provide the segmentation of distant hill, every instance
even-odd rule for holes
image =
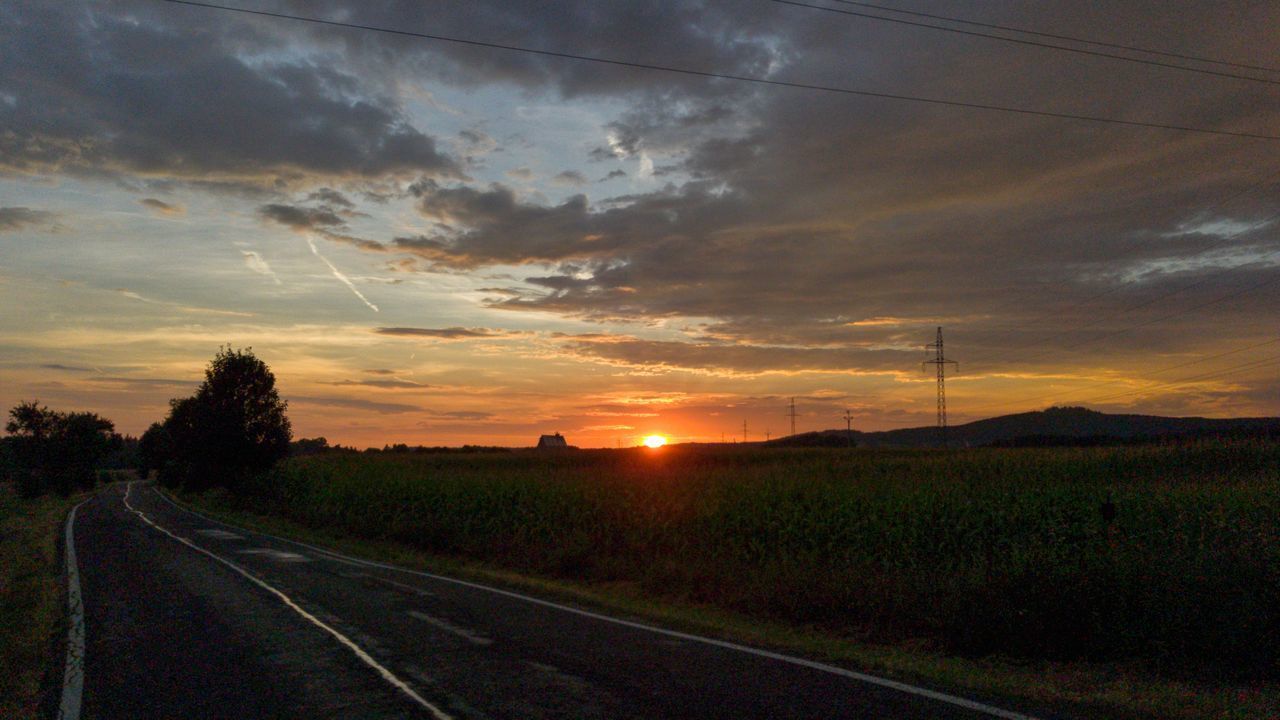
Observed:
[[[948,444],[955,446],[1013,446],[1092,445],[1150,441],[1172,438],[1224,435],[1254,435],[1280,438],[1280,418],[1244,418],[1216,419],[1193,417],[1169,417],[1129,414],[1107,414],[1080,407],[1054,407],[1046,410],[1007,415],[948,427]],[[929,447],[941,444],[936,427],[920,427],[876,432],[852,432],[853,443],[860,447]],[[779,447],[839,447],[849,444],[849,434],[844,430],[827,430],[789,436],[761,444]]]

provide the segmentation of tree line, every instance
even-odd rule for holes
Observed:
[[[24,402],[10,410],[6,437],[0,440],[0,469],[22,496],[31,497],[52,492],[64,494],[93,487],[101,471],[113,467],[133,467],[145,478],[154,471],[162,485],[198,490],[221,486],[236,491],[289,453],[292,436],[286,402],[279,397],[272,371],[248,349],[241,350],[222,347],[205,371],[205,378],[193,396],[171,400],[169,412],[164,421],[153,423],[140,439],[126,438],[114,432],[114,423],[92,412],[55,412],[35,401]]]

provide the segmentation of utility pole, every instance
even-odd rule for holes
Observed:
[[[743,424],[743,442],[744,444],[748,442],[747,425],[747,420],[744,419]]]
[[[935,357],[922,362],[922,370],[929,365],[934,365],[936,369],[937,385],[937,425],[942,446],[947,447],[947,418],[945,394],[945,370],[947,365],[952,365],[958,372],[958,363],[944,356],[942,327],[937,327],[936,341],[926,346],[926,351],[935,350]]]
[[[853,439],[851,425],[852,415],[850,410],[846,409],[843,416],[846,422],[847,434],[848,443],[849,447],[853,447]]]
[[[768,429],[766,429],[766,441],[767,443],[770,439],[771,435],[771,431]]]
[[[795,398],[791,397],[788,415],[790,419],[791,434],[793,437],[796,433],[796,415]]]

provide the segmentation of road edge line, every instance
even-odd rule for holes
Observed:
[[[225,565],[250,581],[271,593],[302,617],[328,633],[350,650],[364,663],[372,668],[387,682],[427,710],[438,720],[454,720],[451,716],[430,702],[423,698],[406,683],[377,661],[366,651],[339,631],[330,626],[302,608],[287,595],[236,564],[172,532],[153,521],[144,513],[131,505],[129,498],[134,482],[129,482],[123,500],[126,508],[152,527],[173,539]]]
[[[87,498],[71,508],[65,524],[64,555],[67,590],[68,628],[62,692],[57,719],[62,720],[78,720],[81,712],[83,693],[85,654],[85,625],[82,596],[74,538],[74,523],[77,510],[92,498]]]
[[[373,567],[432,579],[488,592],[578,615],[678,639],[710,645],[832,674],[868,684],[922,697],[1005,720],[1042,720],[1035,716],[1019,713],[947,693],[807,659],[719,639],[702,636],[615,617],[475,582],[353,557],[303,542],[244,527],[212,518],[179,504],[157,488],[153,487],[157,495],[177,509],[211,522],[306,548],[338,561],[365,567]]]

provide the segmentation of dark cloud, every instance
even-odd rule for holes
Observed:
[[[275,222],[295,230],[302,231],[346,226],[346,220],[329,209],[321,208],[309,208],[297,206],[278,204],[268,204],[260,207],[258,211],[261,217]]]
[[[185,214],[185,209],[183,206],[165,202],[155,198],[144,198],[139,200],[140,204],[160,214],[173,216]]]
[[[331,188],[326,187],[314,191],[307,195],[306,200],[320,203],[331,208],[342,208],[350,210],[355,208],[354,203],[341,193]]]
[[[277,223],[298,232],[312,232],[332,241],[353,246],[366,251],[382,252],[386,250],[386,246],[379,242],[351,235],[340,231],[347,228],[347,218],[355,214],[349,211],[337,210],[330,206],[308,207],[274,203],[258,207],[258,213],[261,218]]]
[[[372,387],[382,389],[427,389],[429,385],[406,380],[396,379],[370,379],[366,380],[346,380],[326,383],[330,385],[341,386],[357,386]]]
[[[566,170],[557,174],[551,179],[554,184],[566,186],[580,186],[587,183],[587,179],[581,172],[574,170]]]
[[[419,211],[428,219],[464,229],[394,239],[395,246],[433,261],[456,267],[474,267],[488,264],[546,262],[611,255],[628,246],[656,249],[690,240],[716,204],[733,205],[733,199],[722,200],[699,192],[695,187],[686,188],[683,195],[657,193],[639,198],[625,209],[592,210],[585,195],[574,195],[555,207],[518,202],[512,189],[496,183],[484,191],[469,187],[440,187],[432,185],[420,189]],[[742,212],[741,207],[725,212]]]
[[[758,346],[740,344],[680,342],[647,340],[626,336],[573,335],[560,347],[570,354],[638,368],[701,371],[715,374],[750,375],[772,372],[831,372],[855,374],[878,373],[899,373],[911,367],[919,353],[888,350],[869,351],[865,349]]]
[[[497,140],[485,132],[477,128],[460,130],[456,136],[455,145],[457,154],[464,158],[468,164],[478,167],[482,166],[484,157],[492,153],[504,151]]]
[[[627,176],[627,171],[616,169],[609,172],[597,182],[605,182],[613,179]]]
[[[419,412],[424,412],[423,408],[413,405],[402,403],[374,401],[361,399],[333,396],[304,396],[292,395],[287,399],[291,404],[300,405],[311,405],[359,410],[372,412],[380,414],[399,414]]]
[[[55,370],[64,372],[83,373],[87,373],[96,371],[92,368],[79,366],[71,366],[53,363],[39,365],[39,367],[43,369]]]
[[[6,4],[0,24],[0,62],[7,70],[0,79],[0,94],[13,100],[0,103],[0,170],[12,173],[74,173],[89,176],[131,174],[191,180],[250,180],[259,185],[306,183],[309,177],[373,178],[390,173],[457,174],[456,163],[438,151],[432,138],[411,125],[397,100],[327,62],[263,59],[281,46],[286,29],[227,14],[196,16],[187,8],[140,3],[87,2]]]
[[[383,252],[387,250],[386,246],[382,243],[376,241],[340,233],[320,230],[319,233],[323,236],[332,241],[350,245],[366,251]],[[398,279],[384,281],[390,284],[397,284],[402,281]]]
[[[588,156],[591,161],[599,162],[609,160],[615,160],[624,157],[624,154],[612,148],[598,146],[589,151]]]
[[[52,212],[32,209],[24,207],[0,207],[0,232],[10,232],[33,226],[52,227],[59,215]]]
[[[1192,326],[1223,343],[1258,336],[1277,307],[1263,284],[1276,275],[1280,243],[1271,225],[1280,192],[1270,175],[1276,144],[787,91],[752,94],[736,105],[710,100],[684,108],[638,93],[624,115],[606,126],[611,142],[590,152],[594,159],[676,158],[653,167],[652,174],[693,179],[652,192],[591,203],[578,197],[553,206],[520,200],[509,188],[433,187],[422,193],[419,208],[428,220],[446,219],[453,229],[397,239],[398,248],[453,267],[524,264],[537,268],[491,305],[603,320],[713,319],[694,339],[746,344],[757,357],[773,344],[830,349],[852,368],[877,347],[919,347],[940,323],[965,340],[980,368],[1023,369],[1068,355],[1074,363],[1104,362],[1101,356],[1187,348]],[[1280,118],[1264,86],[1195,76],[842,19],[796,8],[775,18],[786,68],[779,76],[818,83],[1157,121],[1173,119],[1210,127],[1273,131]],[[1172,42],[1186,42],[1223,57],[1253,57],[1255,51],[1208,9],[1173,19],[1151,3],[1107,10]],[[992,6],[990,19],[1033,25],[1051,20],[1086,35],[1101,17],[1060,4],[1043,7],[1040,19],[1015,5]],[[665,363],[663,352],[699,353],[695,348],[627,347],[628,355]],[[1238,9],[1253,22],[1277,23],[1279,9],[1254,4]],[[1083,346],[1084,342],[1141,323],[1142,329]],[[788,367],[787,362],[743,360],[738,367]],[[1275,40],[1250,29],[1249,42],[1275,48]],[[1234,302],[1213,303],[1216,297],[1257,286]],[[871,325],[868,319],[899,318],[897,325]],[[621,353],[622,347],[596,347],[592,353]]]
[[[523,334],[513,331],[485,328],[467,328],[459,327],[437,328],[395,327],[381,327],[374,329],[377,334],[405,337],[419,337],[449,340],[455,340],[514,337]]]
[[[765,74],[776,57],[771,19],[779,13],[766,5],[744,14],[731,3],[699,0],[672,5],[657,5],[639,0],[611,3],[606,7],[591,0],[569,0],[549,10],[546,6],[487,1],[460,4],[444,13],[409,0],[361,7],[358,20],[363,24],[398,29],[414,28],[427,32],[621,60],[653,62],[655,49],[661,48],[661,63],[724,72]],[[456,86],[473,87],[494,83],[511,84],[530,90],[553,90],[564,96],[613,96],[638,92],[678,93],[680,98],[697,98],[709,93],[716,96],[733,96],[741,90],[732,83],[716,84],[672,74],[622,69],[522,53],[498,52],[449,43],[433,43],[379,35],[376,52],[368,51],[368,37],[333,28],[309,27],[302,30],[361,56],[361,61],[380,70],[436,79]],[[305,14],[315,17],[350,17],[350,6],[338,0],[306,4]]]
[[[431,414],[441,417],[446,417],[461,420],[487,420],[495,417],[495,413],[476,411],[449,411],[445,412],[434,412]]]

